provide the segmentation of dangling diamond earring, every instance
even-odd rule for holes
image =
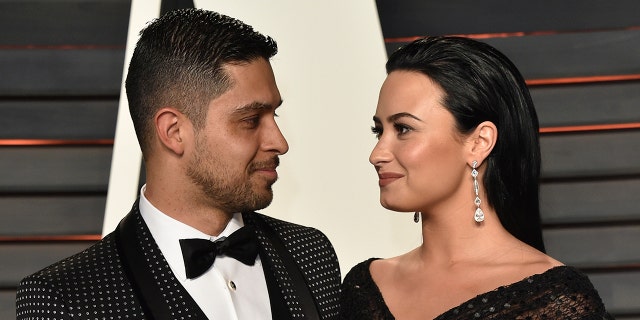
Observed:
[[[478,172],[476,169],[478,162],[474,160],[472,163],[472,170],[471,174],[473,178],[474,190],[475,194],[475,198],[474,202],[476,206],[476,208],[474,216],[474,220],[479,223],[484,221],[484,213],[480,207],[481,201],[479,197],[479,185],[477,180]]]
[[[422,213],[418,212],[415,212],[414,215],[413,219],[415,223],[418,223],[420,220],[420,214]]]

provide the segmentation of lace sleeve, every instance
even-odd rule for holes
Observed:
[[[339,319],[346,320],[393,320],[394,318],[389,311],[377,286],[373,281],[369,272],[369,267],[374,258],[372,258],[357,265],[346,275],[341,288],[341,307]]]
[[[541,278],[537,286],[543,290],[532,290],[537,287],[532,285],[530,296],[531,308],[523,312],[521,319],[573,319],[577,320],[590,319],[596,320],[609,319],[615,319],[607,313],[599,295],[588,278],[578,270],[570,267],[557,268],[558,273],[550,272],[548,277]],[[529,278],[527,282],[534,283]]]
[[[575,268],[567,267],[557,267],[542,274],[535,275],[516,283],[482,294],[447,312],[435,319],[442,320],[485,319],[524,319],[528,320],[549,319],[576,320],[606,320],[614,318],[607,313],[599,295],[587,277]]]
[[[532,276],[521,281],[479,295],[448,311],[435,318],[439,320],[498,319],[519,319],[528,320],[551,319],[574,320],[614,320],[612,316],[607,313],[599,295],[586,275],[574,268],[562,266],[554,268],[544,273]],[[373,282],[369,270],[369,266],[374,259],[370,259],[355,266],[346,276],[342,285],[340,319],[347,320],[357,319],[368,320],[394,320],[393,316],[386,305],[377,285]]]
[[[610,315],[604,311],[599,300],[592,296],[585,294],[574,294],[572,295],[564,295],[556,297],[551,296],[553,303],[549,303],[544,305],[540,305],[537,309],[523,313],[522,319],[551,319],[592,320],[615,319]]]

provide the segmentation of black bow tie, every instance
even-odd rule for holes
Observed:
[[[213,264],[217,255],[225,255],[233,258],[247,265],[254,265],[258,253],[254,231],[250,228],[246,226],[237,230],[228,237],[219,239],[214,242],[204,239],[181,239],[179,240],[184,260],[187,278],[191,279],[199,276],[206,272]]]

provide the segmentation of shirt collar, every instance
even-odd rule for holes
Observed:
[[[217,236],[212,236],[204,233],[165,214],[151,204],[144,194],[146,184],[141,188],[139,206],[140,212],[154,239],[173,272],[180,281],[186,281],[187,279],[179,241],[180,239],[193,238],[207,239],[213,241],[219,238],[228,236],[243,226],[244,224],[241,213],[235,213],[223,231]]]

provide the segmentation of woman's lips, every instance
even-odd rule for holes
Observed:
[[[378,173],[379,179],[379,186],[382,187],[386,186],[400,178],[404,177],[404,175],[396,173],[386,172],[384,173]]]

